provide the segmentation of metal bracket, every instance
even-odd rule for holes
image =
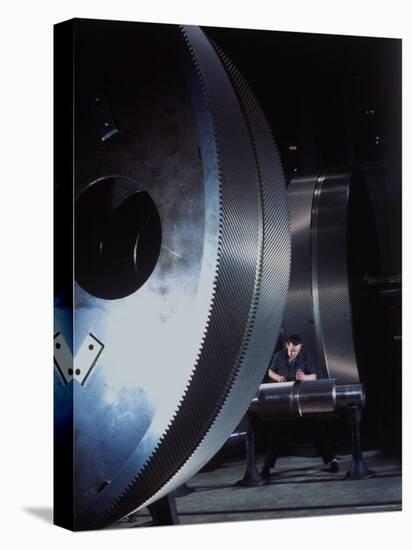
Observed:
[[[72,353],[69,348],[62,334],[58,332],[54,337],[54,364],[62,379],[64,384],[67,385],[73,378],[73,358]]]
[[[54,357],[54,363],[65,385],[74,379],[83,386],[90,375],[104,347],[103,343],[98,340],[93,334],[89,334],[76,355],[75,360],[62,334],[58,332],[54,338],[54,346],[55,350]]]
[[[75,363],[74,378],[82,385],[84,385],[96,363],[104,347],[104,346],[93,334],[89,334],[83,343],[75,358]]]

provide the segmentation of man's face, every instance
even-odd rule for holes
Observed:
[[[295,359],[299,354],[302,348],[302,344],[295,345],[291,342],[286,345],[287,352],[290,359]]]

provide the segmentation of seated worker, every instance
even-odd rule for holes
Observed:
[[[316,365],[311,354],[303,348],[303,342],[300,336],[296,334],[287,338],[285,342],[285,349],[274,354],[267,373],[271,381],[278,382],[315,380],[318,378]],[[308,429],[311,434],[318,452],[329,469],[333,473],[337,473],[339,468],[332,445],[326,430],[324,424],[311,420]],[[261,476],[267,478],[270,476],[270,469],[274,467],[282,443],[289,434],[286,426],[277,421],[271,432],[262,470]]]
[[[299,335],[293,335],[286,339],[286,344],[285,349],[276,353],[273,357],[267,373],[270,379],[276,382],[282,382],[298,380],[317,380],[317,371],[312,357],[309,352],[303,349],[303,342]]]

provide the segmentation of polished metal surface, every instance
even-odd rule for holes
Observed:
[[[286,418],[298,415],[298,410],[294,405],[293,390],[295,382],[286,382],[284,383],[269,383],[260,385],[258,392],[251,404],[250,409],[251,412],[255,412],[265,418],[269,417],[280,418]]]
[[[340,385],[336,387],[336,399],[337,407],[340,408],[350,407],[355,405],[364,408],[366,399],[365,392],[363,384],[348,384],[344,385]]]
[[[289,185],[288,194],[291,222],[292,250],[291,280],[284,320],[284,324],[287,334],[298,333],[302,335],[306,347],[313,352],[317,360],[320,376],[335,378],[339,384],[359,383],[358,368],[354,345],[348,265],[348,257],[350,253],[347,240],[349,199],[352,175],[350,171],[303,178],[294,178]]]
[[[296,389],[295,398],[297,402],[297,406],[300,416],[322,414],[334,412],[336,409],[336,381],[332,379],[321,379],[314,381],[304,381],[300,383]]]
[[[145,62],[128,51],[136,38],[133,32],[123,33],[116,45],[118,58],[130,74],[117,74],[110,104],[120,133],[103,144],[95,142],[85,122],[79,122],[76,203],[82,222],[76,225],[76,243],[84,252],[74,291],[75,310],[73,322],[61,296],[56,297],[55,328],[68,343],[74,357],[74,370],[82,357],[83,344],[92,334],[104,347],[84,385],[75,380],[65,384],[56,368],[56,402],[64,417],[57,420],[58,428],[70,419],[70,403],[74,403],[75,503],[76,529],[100,528],[150,503],[178,487],[206,463],[230,435],[248,407],[270,359],[283,314],[289,274],[290,244],[285,184],[276,147],[266,121],[246,83],[222,53],[214,48],[198,27],[182,28],[183,41],[176,27],[167,26],[153,35],[149,25],[143,32],[158,48],[151,57],[149,45]],[[133,274],[139,275],[139,247],[152,245],[142,243],[140,204],[128,198],[149,194],[161,224],[161,245],[156,263],[147,277],[137,284]],[[100,190],[105,185],[104,216],[95,202],[89,219],[83,206],[92,186]],[[97,263],[105,253],[106,281],[102,284],[88,253],[92,250]],[[125,225],[122,213],[126,212],[137,221]],[[99,44],[99,24],[90,23],[96,39]],[[81,87],[83,74],[80,68],[79,99],[89,86]],[[105,70],[116,70],[116,58]],[[121,253],[114,245],[120,234]],[[126,283],[116,288],[120,275]],[[88,218],[92,235],[87,235]],[[180,62],[174,55],[180,50]]]
[[[266,420],[275,420],[279,418],[296,418],[306,416],[321,416],[333,414],[352,405],[363,407],[365,400],[363,384],[337,385],[336,379],[320,379],[312,381],[261,384],[251,404],[249,411],[255,413]]]
[[[302,337],[305,348],[311,352],[316,359],[319,375],[326,376],[327,372],[322,348],[318,349],[318,342],[314,322],[314,308],[312,290],[311,232],[313,196],[318,177],[299,177],[293,179],[289,185],[287,194],[290,217],[290,227],[292,239],[291,269],[287,303],[284,316],[284,326],[287,336],[297,333]]]
[[[349,254],[347,236],[348,231],[347,224],[348,206],[352,172],[343,172],[320,177],[315,188],[313,207],[313,220],[311,230],[312,256],[312,288],[315,318],[315,327],[323,349],[326,367],[329,376],[335,378],[342,384],[359,382],[359,378],[353,336],[348,267],[348,258]]]

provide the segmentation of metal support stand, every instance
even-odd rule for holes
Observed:
[[[266,483],[266,480],[262,478],[258,472],[256,464],[255,443],[255,438],[253,420],[253,415],[248,414],[249,424],[249,428],[245,440],[246,455],[247,461],[246,471],[243,478],[236,483],[236,485],[248,487],[253,486],[258,486]]]
[[[175,525],[179,524],[174,493],[171,493],[161,498],[148,506],[148,509],[152,517],[153,523],[154,526],[158,526]]]
[[[352,431],[352,462],[350,468],[346,474],[346,479],[365,479],[375,476],[374,472],[368,469],[366,464],[362,456],[360,432],[361,408],[357,405],[351,405],[346,409],[350,426]]]
[[[194,490],[191,486],[190,488],[186,483],[184,483],[178,487],[174,492],[174,496],[177,498],[179,497],[183,497],[194,492],[195,488]]]

